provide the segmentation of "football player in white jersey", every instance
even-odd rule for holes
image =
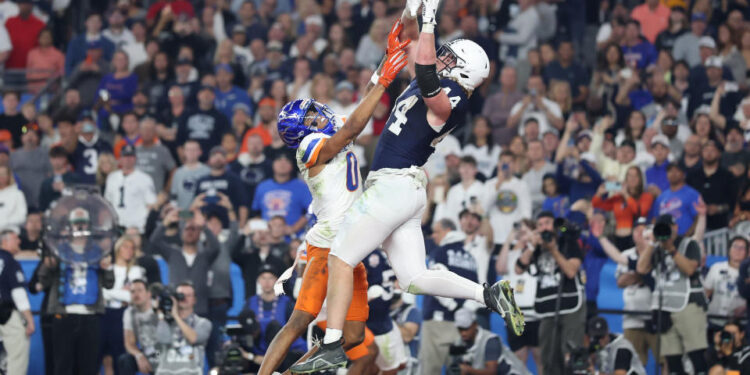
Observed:
[[[280,136],[289,147],[297,148],[296,159],[302,175],[313,196],[312,211],[317,218],[317,222],[306,235],[308,261],[298,299],[290,319],[274,338],[267,351],[258,374],[270,375],[284,359],[292,342],[307,330],[307,326],[314,321],[321,309],[327,293],[328,273],[327,269],[329,249],[346,212],[363,191],[357,159],[351,149],[353,142],[366,125],[385,90],[408,62],[404,49],[409,41],[400,42],[397,37],[402,27],[398,21],[389,36],[387,55],[381,64],[380,75],[371,80],[374,85],[351,115],[346,119],[336,115],[325,105],[311,99],[295,100],[285,105],[279,114],[278,127]],[[361,264],[355,269],[354,298],[346,320],[347,345],[344,350],[352,349],[364,340],[365,324],[368,317],[366,270]]]

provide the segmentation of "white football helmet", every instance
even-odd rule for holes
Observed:
[[[438,73],[440,77],[447,78],[451,78],[458,82],[465,89],[472,91],[477,87],[488,77],[490,68],[487,53],[476,43],[467,39],[456,39],[441,46],[437,53],[437,58],[446,65]]]

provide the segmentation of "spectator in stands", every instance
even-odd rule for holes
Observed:
[[[532,203],[532,211],[535,212],[540,209],[545,198],[543,190],[543,177],[548,174],[555,172],[555,166],[544,158],[543,142],[536,140],[531,140],[527,146],[527,156],[529,167],[527,171],[523,175],[522,179],[526,184],[529,189],[530,196]]]
[[[136,241],[126,235],[119,238],[114,245],[114,259],[113,270],[115,278],[113,286],[102,290],[106,309],[101,321],[100,360],[103,360],[104,371],[112,371],[117,365],[117,361],[125,352],[122,321],[126,307],[131,303],[131,295],[130,290],[134,280],[141,280],[145,278],[145,270],[136,264]]]
[[[112,148],[110,144],[99,136],[99,131],[96,126],[93,118],[89,115],[84,115],[76,128],[80,130],[75,150],[70,157],[73,163],[73,167],[78,177],[78,181],[82,183],[91,184],[96,183],[96,174],[99,168],[98,160],[102,154],[112,154]]]
[[[732,81],[737,82],[745,82],[747,66],[745,61],[734,42],[730,27],[727,23],[719,25],[717,33],[717,54],[722,60],[725,66],[731,71]]]
[[[503,61],[512,61],[525,57],[529,49],[537,47],[537,30],[540,26],[541,20],[540,16],[533,1],[524,0],[519,2],[519,12],[508,23],[506,29],[498,31],[494,34],[495,40],[501,44],[500,57]]]
[[[710,268],[704,282],[704,287],[707,297],[710,301],[707,311],[709,315],[720,316],[724,318],[709,318],[708,331],[710,337],[729,321],[742,318],[746,308],[746,301],[739,293],[737,287],[737,279],[740,265],[747,257],[750,248],[748,240],[741,236],[735,236],[729,242],[728,260],[714,263]]]
[[[215,65],[215,71],[217,84],[216,91],[216,97],[215,101],[217,110],[224,114],[227,119],[231,119],[234,114],[234,107],[238,104],[243,104],[249,107],[252,105],[251,100],[247,94],[246,90],[243,90],[239,87],[233,85],[233,81],[235,74],[232,66],[225,63]]]
[[[85,33],[75,36],[68,44],[65,62],[65,72],[66,76],[71,76],[76,67],[88,57],[91,43],[96,41],[102,50],[102,56],[105,61],[109,61],[114,53],[115,47],[113,43],[101,34],[102,24],[102,18],[100,14],[95,13],[91,13],[86,17],[85,26]]]
[[[116,51],[112,57],[112,65],[111,72],[103,77],[97,89],[97,92],[101,100],[101,107],[97,114],[102,118],[106,118],[113,114],[121,115],[133,109],[132,97],[135,95],[138,87],[138,77],[129,70],[128,55],[123,51]]]
[[[182,116],[179,121],[177,133],[177,144],[182,145],[188,140],[195,140],[199,142],[202,150],[210,150],[215,146],[220,145],[221,139],[224,133],[231,131],[229,123],[226,117],[214,107],[215,94],[213,88],[209,86],[202,86],[198,93],[198,108]],[[209,155],[202,155],[200,160],[205,162]]]
[[[497,177],[489,180],[485,183],[481,207],[488,216],[493,229],[493,237],[500,242],[506,238],[513,224],[522,219],[532,217],[532,203],[529,189],[526,183],[511,173],[511,166],[514,161],[513,155],[508,151],[503,151],[497,165]]]
[[[476,179],[477,171],[477,162],[472,156],[463,156],[459,165],[459,173],[461,177],[460,183],[453,186],[448,190],[444,207],[442,211],[436,214],[436,219],[447,218],[454,222],[459,222],[459,215],[464,209],[480,203],[484,192],[484,184]]]
[[[707,351],[707,361],[710,369],[708,374],[735,373],[745,373],[750,371],[750,362],[747,358],[747,345],[745,342],[745,333],[735,321],[729,321],[722,329],[709,338],[711,344]]]
[[[679,159],[678,162],[687,173],[692,173],[701,168],[702,160],[701,162],[702,145],[698,136],[694,134],[691,134],[684,143],[684,149],[682,155]]]
[[[266,220],[278,215],[285,216],[287,227],[285,231],[288,235],[297,234],[304,228],[307,223],[306,211],[312,199],[309,191],[301,180],[293,177],[293,163],[285,154],[278,154],[272,163],[273,177],[260,183],[256,189],[252,203],[251,208],[254,213],[253,217],[259,216]]]
[[[39,139],[38,126],[32,123],[25,125],[22,129],[22,141],[23,147],[15,150],[11,152],[10,167],[19,178],[21,183],[21,188],[24,193],[27,205],[37,207],[40,190],[42,182],[51,174],[52,170],[47,158],[47,150],[39,146]]]
[[[143,252],[143,236],[137,227],[131,227],[126,228],[125,235],[129,236],[133,241],[135,248],[136,264],[145,270],[145,280],[150,284],[162,282],[160,269],[156,260],[150,255]]]
[[[41,262],[43,263],[39,271],[39,281],[42,289],[49,290],[49,295],[46,313],[54,316],[52,330],[53,361],[55,366],[54,374],[95,373],[99,370],[101,363],[98,357],[98,350],[101,338],[101,317],[105,310],[105,304],[103,296],[103,289],[113,287],[115,278],[111,263],[111,258],[106,256],[97,264],[80,266],[64,263],[60,264],[54,256],[45,256]]]
[[[635,7],[631,13],[631,18],[638,21],[641,25],[641,33],[650,43],[655,44],[658,35],[668,27],[670,16],[670,8],[656,0],[648,0],[645,3]]]
[[[27,58],[30,50],[37,46],[39,33],[45,28],[45,23],[32,14],[34,4],[29,0],[17,1],[18,5],[18,15],[8,18],[5,22],[5,27],[8,32],[12,46],[9,57],[5,62],[6,69],[25,69],[27,65]]]
[[[584,331],[583,327],[586,316],[585,298],[579,272],[583,259],[583,253],[576,239],[568,237],[554,238],[548,242],[541,240],[541,233],[554,230],[553,225],[554,217],[552,213],[543,211],[537,217],[536,229],[532,238],[532,247],[527,247],[514,265],[516,274],[520,274],[527,270],[538,280],[535,301],[535,310],[541,319],[539,330],[540,338],[551,338],[547,340],[541,340],[541,354],[545,374],[561,374],[562,369],[555,358],[563,358],[570,350],[567,342],[582,346]],[[558,294],[558,280],[562,280],[562,296],[558,310],[556,310],[555,299],[549,297]]]
[[[662,192],[655,201],[649,215],[652,219],[662,215],[669,214],[676,219],[678,227],[677,231],[679,235],[684,235],[690,231],[693,226],[697,213],[695,206],[701,198],[699,193],[685,183],[685,169],[677,163],[670,163],[667,168],[667,174],[670,186],[670,189]]]
[[[598,170],[604,179],[620,182],[624,181],[628,169],[635,165],[635,145],[633,141],[626,139],[621,142],[616,152],[616,158],[612,158],[605,153],[602,145],[605,137],[604,133],[615,123],[612,117],[606,116],[595,125],[590,149],[596,157],[596,163]]]
[[[246,138],[246,151],[239,154],[236,160],[229,164],[229,169],[237,175],[244,182],[249,193],[248,196],[253,196],[256,188],[258,184],[272,175],[272,162],[263,152],[263,144],[262,137],[257,134],[253,134]]]
[[[387,35],[389,30],[387,21],[383,19],[375,19],[372,23],[368,32],[367,35],[363,36],[358,45],[355,58],[358,65],[368,67],[372,67],[378,64],[383,54]]]
[[[21,139],[23,126],[27,124],[28,122],[19,111],[20,97],[18,92],[12,91],[5,91],[3,94],[3,112],[0,116],[0,129],[8,130],[11,133],[13,142],[13,147],[20,147],[22,144]]]
[[[696,123],[699,115],[717,119],[719,114],[725,118],[729,118],[734,115],[732,109],[736,108],[743,98],[743,94],[733,88],[727,89],[731,84],[731,77],[727,77],[726,83],[723,77],[723,65],[721,57],[714,55],[709,55],[703,64],[705,67],[705,77],[701,81],[695,72],[691,73],[691,79],[695,80],[693,84],[688,89],[690,97],[688,101],[687,116],[693,119],[691,126],[694,133],[698,133],[699,129]],[[703,134],[699,134],[702,139],[709,135],[713,137],[715,134],[710,134],[712,129],[707,129]],[[708,125],[714,125],[709,122]]]
[[[654,42],[655,46],[659,51],[663,50],[672,51],[676,40],[683,34],[687,32],[687,20],[684,7],[675,6],[671,8],[669,15],[668,24],[666,29],[659,33]]]
[[[176,167],[176,163],[166,146],[162,145],[159,141],[156,130],[157,124],[155,119],[151,117],[147,117],[140,121],[140,127],[139,134],[142,141],[136,148],[137,158],[137,163],[136,167],[150,176],[153,181],[157,193],[162,194],[167,187],[167,183],[173,171]]]
[[[721,167],[727,169],[733,174],[735,178],[741,178],[746,174],[748,163],[750,163],[750,152],[744,146],[743,130],[735,126],[730,126],[727,130],[725,146],[724,151],[721,155]]]
[[[232,172],[227,170],[226,151],[220,146],[216,146],[211,149],[208,164],[210,170],[209,174],[197,179],[195,186],[195,195],[203,200],[206,204],[203,208],[204,213],[214,212],[219,215],[225,227],[229,224],[228,215],[224,206],[220,204],[221,198],[220,193],[227,196],[230,200],[237,216],[241,227],[247,221],[248,215],[247,201],[243,193],[245,187],[241,180]]]
[[[97,89],[102,79],[110,70],[110,65],[108,61],[103,58],[103,48],[105,37],[101,39],[87,42],[86,47],[85,59],[73,67],[71,73],[66,73],[70,87],[75,88],[81,95],[81,103],[84,108],[90,108],[95,104],[103,99],[98,93]]]
[[[492,130],[492,143],[497,144],[505,144],[510,138],[510,136],[515,135],[515,129],[507,123],[513,106],[523,99],[523,94],[517,90],[518,83],[516,67],[505,65],[501,71],[499,79],[500,89],[486,99],[482,110],[482,114],[490,123]]]
[[[182,300],[177,300],[173,297],[173,308],[170,315],[172,319],[168,321],[160,315],[156,331],[156,337],[157,347],[161,353],[157,367],[160,372],[187,374],[202,374],[204,366],[204,348],[211,331],[211,322],[201,316],[195,308],[200,302],[194,284],[187,282],[180,282],[175,291],[183,295]]]
[[[512,127],[516,127],[520,124],[525,124],[528,119],[532,118],[536,119],[538,124],[540,133],[546,132],[548,128],[553,127],[557,129],[562,129],[564,125],[563,121],[562,112],[558,104],[546,97],[546,87],[541,76],[531,76],[527,83],[527,95],[513,106],[510,112],[510,116],[507,121],[507,126]],[[523,135],[523,127],[519,127],[518,133]]]
[[[733,175],[728,171],[719,165],[719,159],[721,155],[720,147],[716,141],[709,140],[705,142],[701,153],[702,157],[702,166],[690,172],[686,179],[686,183],[697,191],[707,205],[708,214],[707,221],[707,229],[713,230],[728,226],[729,218],[734,209],[737,195],[737,184]]]
[[[657,59],[657,52],[652,44],[648,40],[644,40],[641,36],[641,25],[639,21],[633,19],[626,21],[624,39],[622,44],[622,48],[624,60],[627,66],[634,70],[642,70],[655,63]],[[633,76],[638,76],[637,71],[633,71]]]
[[[205,216],[198,210],[192,210],[192,217],[179,218],[178,209],[171,209],[166,214],[161,223],[155,230],[151,236],[150,241],[149,251],[162,256],[169,267],[169,285],[177,285],[186,280],[192,282],[193,295],[192,302],[195,306],[195,313],[202,316],[208,316],[208,298],[209,294],[208,273],[212,264],[220,252],[220,244],[209,228],[205,227]],[[180,246],[168,242],[165,233],[168,229],[173,229],[178,228],[181,242]],[[201,232],[205,237],[205,241],[201,241]],[[206,340],[210,333],[206,332]]]
[[[440,373],[443,365],[449,365],[448,346],[458,340],[460,336],[454,326],[454,313],[465,304],[465,300],[426,296],[423,305],[423,324],[419,358],[422,374],[433,374]],[[473,281],[477,281],[477,264],[472,255],[465,250],[466,235],[458,231],[454,223],[448,219],[441,219],[433,225],[431,238],[438,247],[429,254],[428,262],[430,269],[446,269]]]
[[[36,94],[47,84],[50,79],[64,76],[65,56],[53,44],[53,32],[49,29],[44,29],[39,32],[38,41],[38,46],[32,49],[28,52],[26,79],[28,84],[27,89],[31,94]]]
[[[636,165],[628,168],[624,183],[615,185],[608,183],[602,184],[593,199],[592,202],[593,207],[607,211],[613,212],[616,223],[616,227],[614,237],[614,243],[617,248],[623,251],[633,246],[633,225],[638,217],[647,217],[654,201],[654,197],[650,192],[644,191],[643,175],[640,169]]]
[[[659,247],[649,245],[639,257],[637,264],[637,273],[644,275],[649,275],[654,278],[657,285],[661,284],[652,295],[651,307],[657,309],[655,314],[662,314],[663,322],[673,322],[662,325],[660,353],[664,356],[670,372],[683,373],[682,355],[687,355],[691,362],[696,373],[707,373],[707,366],[705,356],[707,323],[705,310],[705,298],[700,277],[699,265],[701,261],[701,251],[699,243],[692,238],[679,236],[678,225],[671,214],[661,214],[656,220],[656,225],[667,225],[671,227],[671,236],[667,238],[656,238]],[[666,258],[661,263],[657,263],[655,251],[663,252],[660,256]],[[684,200],[682,205],[686,206],[690,202]],[[666,265],[666,271],[659,269]],[[664,293],[663,298],[659,297],[659,293]],[[674,173],[675,169],[670,169],[670,173]],[[668,276],[670,283],[665,282]]]
[[[27,292],[25,286],[25,278],[20,265],[14,258],[21,250],[20,241],[16,230],[5,228],[0,233],[0,259],[4,265],[0,272],[3,282],[0,288],[2,295],[2,319],[0,319],[0,334],[3,338],[6,355],[6,368],[9,374],[27,374],[29,360],[30,338],[36,329],[32,315]]]
[[[120,219],[119,224],[127,227],[136,225],[142,232],[145,227],[148,211],[148,207],[156,202],[157,195],[153,181],[149,175],[135,168],[137,162],[136,149],[132,145],[127,145],[122,148],[120,162],[120,169],[109,174],[106,181],[106,188],[104,196],[114,207]]]
[[[241,233],[245,238],[250,238],[250,247],[236,246],[232,254],[232,261],[240,267],[245,285],[245,299],[256,294],[256,282],[258,275],[258,264],[265,263],[271,264],[279,269],[287,267],[284,263],[281,258],[276,256],[272,250],[269,231],[269,225],[265,220],[252,219],[246,226],[242,228]]]
[[[123,314],[123,325],[124,347],[127,352],[121,355],[117,361],[119,374],[124,375],[134,375],[138,372],[146,374],[154,373],[158,368],[159,355],[156,345],[156,332],[158,321],[157,313],[152,306],[152,296],[145,280],[141,279],[131,280],[129,292],[132,301]]]
[[[122,11],[118,8],[114,8],[110,13],[107,19],[108,28],[102,31],[102,35],[114,44],[115,49],[120,49],[124,46],[135,42],[135,38],[133,34],[126,26],[126,18]]]
[[[27,211],[27,204],[23,192],[19,189],[11,169],[6,165],[0,165],[0,228],[15,228],[17,231],[25,223]]]
[[[583,103],[588,97],[588,86],[590,79],[587,75],[586,71],[579,65],[574,63],[574,50],[572,41],[568,40],[563,40],[558,45],[557,59],[546,66],[544,70],[544,77],[546,82],[551,86],[551,82],[554,80],[567,82],[570,86],[573,103]]]
[[[34,207],[30,207],[27,212],[26,221],[20,233],[19,237],[21,241],[20,247],[22,251],[32,251],[36,253],[35,256],[40,254],[44,245],[42,241],[43,217],[43,212]]]
[[[100,153],[97,163],[98,164],[96,174],[96,185],[99,187],[100,191],[106,191],[106,182],[109,175],[116,170],[118,164],[113,154],[108,152]]]
[[[51,203],[58,199],[66,185],[71,185],[77,183],[77,178],[70,170],[67,153],[62,146],[53,146],[49,152],[49,161],[52,171],[52,175],[43,181],[40,188],[39,199],[39,209],[45,211],[49,208]]]
[[[501,148],[492,137],[492,130],[489,122],[487,118],[478,114],[474,119],[471,136],[463,148],[461,153],[465,156],[471,156],[476,160],[478,172],[485,178],[491,176],[495,167],[500,154]]]
[[[548,211],[553,213],[554,217],[566,217],[570,208],[570,201],[567,195],[563,194],[559,191],[557,179],[555,174],[550,173],[543,176],[542,187],[545,197],[541,207],[541,211]]]
[[[699,12],[692,12],[689,32],[683,34],[675,40],[672,54],[674,61],[686,60],[691,68],[701,63],[702,60],[700,54],[701,40],[707,28],[707,18],[705,13]],[[702,46],[707,46],[706,41]]]
[[[650,154],[654,157],[654,162],[645,172],[646,184],[646,188],[652,195],[657,196],[663,191],[669,190],[669,183],[667,177],[667,167],[669,163],[670,143],[668,138],[662,134],[656,134],[651,141],[651,150]]]
[[[729,223],[730,228],[735,228],[739,224],[744,222],[750,219],[750,184],[746,180],[738,191],[737,201],[733,211],[732,218]]]
[[[178,208],[183,209],[189,208],[195,195],[196,183],[200,178],[209,174],[210,168],[199,161],[200,156],[202,151],[198,142],[194,140],[188,140],[183,147],[184,162],[180,167],[176,169],[172,176],[171,187],[171,195],[176,201]]]

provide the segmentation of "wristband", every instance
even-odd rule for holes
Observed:
[[[373,85],[377,85],[380,78],[380,77],[376,71],[374,71],[370,79],[370,81]]]
[[[434,34],[434,32],[435,24],[431,23],[423,23],[422,25],[421,32],[423,33],[427,33]]]

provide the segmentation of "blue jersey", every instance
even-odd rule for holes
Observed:
[[[411,82],[407,88],[397,99],[393,109],[386,123],[375,152],[371,170],[375,171],[384,168],[400,169],[415,166],[423,166],[429,157],[435,150],[435,146],[449,133],[466,122],[466,115],[468,108],[468,98],[462,87],[457,83],[449,79],[441,79],[441,85],[449,98],[453,109],[448,119],[442,128],[431,127],[427,121],[427,107],[415,80]]]
[[[390,307],[394,294],[394,283],[396,279],[395,274],[388,263],[385,253],[381,250],[374,250],[363,262],[367,271],[367,279],[369,288],[383,288],[382,294],[378,297],[368,301],[369,309],[369,316],[366,325],[372,332],[376,336],[388,333],[393,329],[393,323],[390,317]]]
[[[101,139],[97,139],[96,141],[88,144],[79,141],[76,148],[73,153],[69,155],[69,160],[74,169],[80,183],[89,184],[96,184],[96,174],[98,167],[98,160],[100,155],[104,153],[112,153],[112,147],[105,141]]]

